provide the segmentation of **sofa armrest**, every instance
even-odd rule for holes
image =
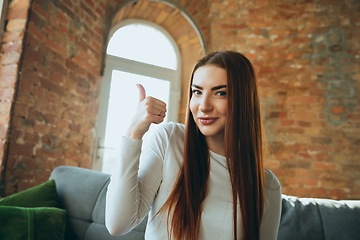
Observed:
[[[121,236],[111,236],[105,226],[105,200],[107,188],[110,180],[110,175],[92,170],[77,167],[67,166],[59,166],[54,169],[51,174],[50,179],[54,179],[56,184],[57,190],[62,206],[67,212],[68,217],[78,237],[82,240],[96,240],[100,239],[105,240],[125,240],[130,239],[139,240],[143,240],[147,221],[147,217],[143,222],[128,234]]]

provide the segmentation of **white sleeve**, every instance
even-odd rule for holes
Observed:
[[[127,233],[137,226],[148,213],[161,183],[163,162],[168,141],[166,139],[167,136],[161,133],[167,132],[162,127],[158,127],[159,131],[155,133],[153,139],[141,154],[142,140],[135,140],[122,137],[120,155],[112,175],[108,187],[106,196],[105,219],[105,224],[109,232],[113,235],[122,235]]]
[[[270,184],[265,184],[266,202],[264,212],[262,218],[260,229],[260,240],[276,240],[277,238],[278,230],[280,222],[281,213],[282,199],[282,195],[281,186],[279,181],[276,177],[271,171],[267,170],[268,172],[267,174],[270,179]]]

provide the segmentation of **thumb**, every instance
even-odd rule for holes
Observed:
[[[146,97],[146,92],[144,88],[141,84],[136,84],[137,88],[138,86],[139,92],[139,102],[142,102]]]

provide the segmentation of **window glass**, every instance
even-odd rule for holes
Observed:
[[[109,103],[108,108],[105,138],[105,144],[106,148],[104,150],[102,172],[111,173],[112,170],[118,156],[120,141],[121,137],[125,135],[132,119],[136,112],[139,101],[139,92],[136,83],[142,84],[146,90],[146,95],[157,98],[163,101],[168,105],[169,101],[170,82],[145,76],[114,70],[112,73]],[[152,124],[148,132],[144,136],[143,141],[143,145],[147,144],[151,136],[156,129],[158,125]],[[167,123],[167,116],[163,121]]]
[[[114,33],[109,42],[107,50],[107,54],[128,59],[146,63],[162,67],[177,70],[177,57],[173,47],[169,39],[160,31],[153,27],[140,23],[133,23],[120,28]]]

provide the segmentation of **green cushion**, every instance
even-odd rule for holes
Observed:
[[[39,185],[23,191],[4,198],[0,200],[0,205],[7,206],[30,207],[60,207],[60,203],[58,195],[56,189],[55,180],[51,180]]]
[[[1,240],[46,240],[50,239],[55,240],[63,240],[64,236],[66,221],[66,211],[62,209],[45,207],[32,208],[28,208],[8,206],[0,206],[0,236]]]
[[[4,206],[31,207],[55,207],[60,208],[60,200],[57,193],[55,181],[53,179],[34,187],[28,189],[23,191],[4,198],[0,200],[0,206]],[[78,238],[68,220],[67,219],[68,224],[66,224],[65,239],[70,240],[78,240]]]

